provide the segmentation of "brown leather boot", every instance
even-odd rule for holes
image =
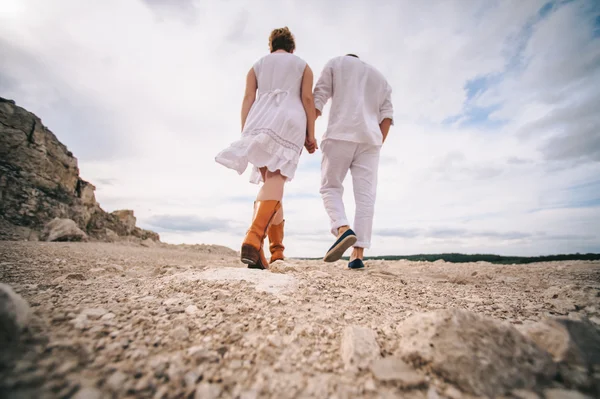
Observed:
[[[270,247],[271,256],[269,264],[279,260],[284,260],[284,254],[283,252],[285,248],[283,244],[284,232],[284,228],[285,220],[277,225],[271,224],[268,230],[268,235]]]
[[[275,214],[279,209],[281,205],[280,201],[272,200],[255,201],[255,210],[251,226],[247,232],[242,244],[241,253],[241,261],[246,264],[251,268],[265,269],[269,267],[263,252],[263,244],[271,221]]]

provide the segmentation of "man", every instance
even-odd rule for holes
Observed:
[[[323,136],[321,146],[323,156],[321,170],[322,176],[320,192],[331,223],[331,232],[337,237],[336,241],[324,257],[324,261],[331,262],[339,260],[347,249],[354,246],[348,267],[354,269],[363,268],[364,248],[370,248],[376,191],[380,149],[393,123],[393,108],[391,100],[391,87],[381,73],[352,54],[331,59],[326,65],[315,87],[314,96],[317,118],[321,115],[324,106],[331,97],[332,101],[327,130]],[[344,191],[343,182],[349,170],[352,176],[356,208],[353,232],[346,217],[342,196]]]

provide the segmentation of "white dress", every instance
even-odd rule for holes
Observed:
[[[285,53],[272,53],[258,60],[253,67],[258,83],[257,97],[249,112],[240,140],[234,142],[227,148],[219,153],[215,158],[217,162],[242,174],[250,163],[254,166],[250,179],[251,183],[259,183],[263,180],[258,168],[266,167],[271,172],[278,171],[290,181],[294,176],[302,149],[305,141],[307,121],[305,112],[301,99],[301,85],[306,62],[293,54]]]

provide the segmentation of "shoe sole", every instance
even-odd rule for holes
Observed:
[[[364,264],[363,266],[357,267],[349,267],[346,269],[351,270],[361,270],[365,268]]]
[[[251,269],[257,269],[264,270],[267,268],[260,264],[261,263],[260,259],[254,259],[254,255],[253,248],[251,247],[243,247],[242,249],[241,262],[245,264]]]
[[[249,245],[243,245],[241,249],[241,262],[248,265],[254,265],[259,262],[259,258],[258,251],[253,247]]]
[[[340,259],[343,255],[345,251],[357,242],[357,237],[354,235],[349,235],[344,239],[334,248],[327,253],[323,259],[324,262],[334,262]]]
[[[257,263],[255,264],[248,264],[248,268],[253,269],[266,270],[266,268],[262,267]]]
[[[261,266],[259,263],[260,262],[256,262],[251,259],[246,258],[242,258],[241,261],[249,267],[247,268],[254,269],[266,270],[266,268]]]

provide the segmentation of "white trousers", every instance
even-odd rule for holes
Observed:
[[[355,202],[356,208],[353,229],[357,236],[357,243],[353,246],[363,248],[370,248],[377,184],[377,180],[380,150],[380,146],[330,139],[326,139],[321,144],[322,157],[321,172],[322,177],[320,191],[325,208],[330,218],[332,235],[337,236],[338,227],[349,225],[346,215],[343,200],[343,182],[349,170],[352,176]]]

